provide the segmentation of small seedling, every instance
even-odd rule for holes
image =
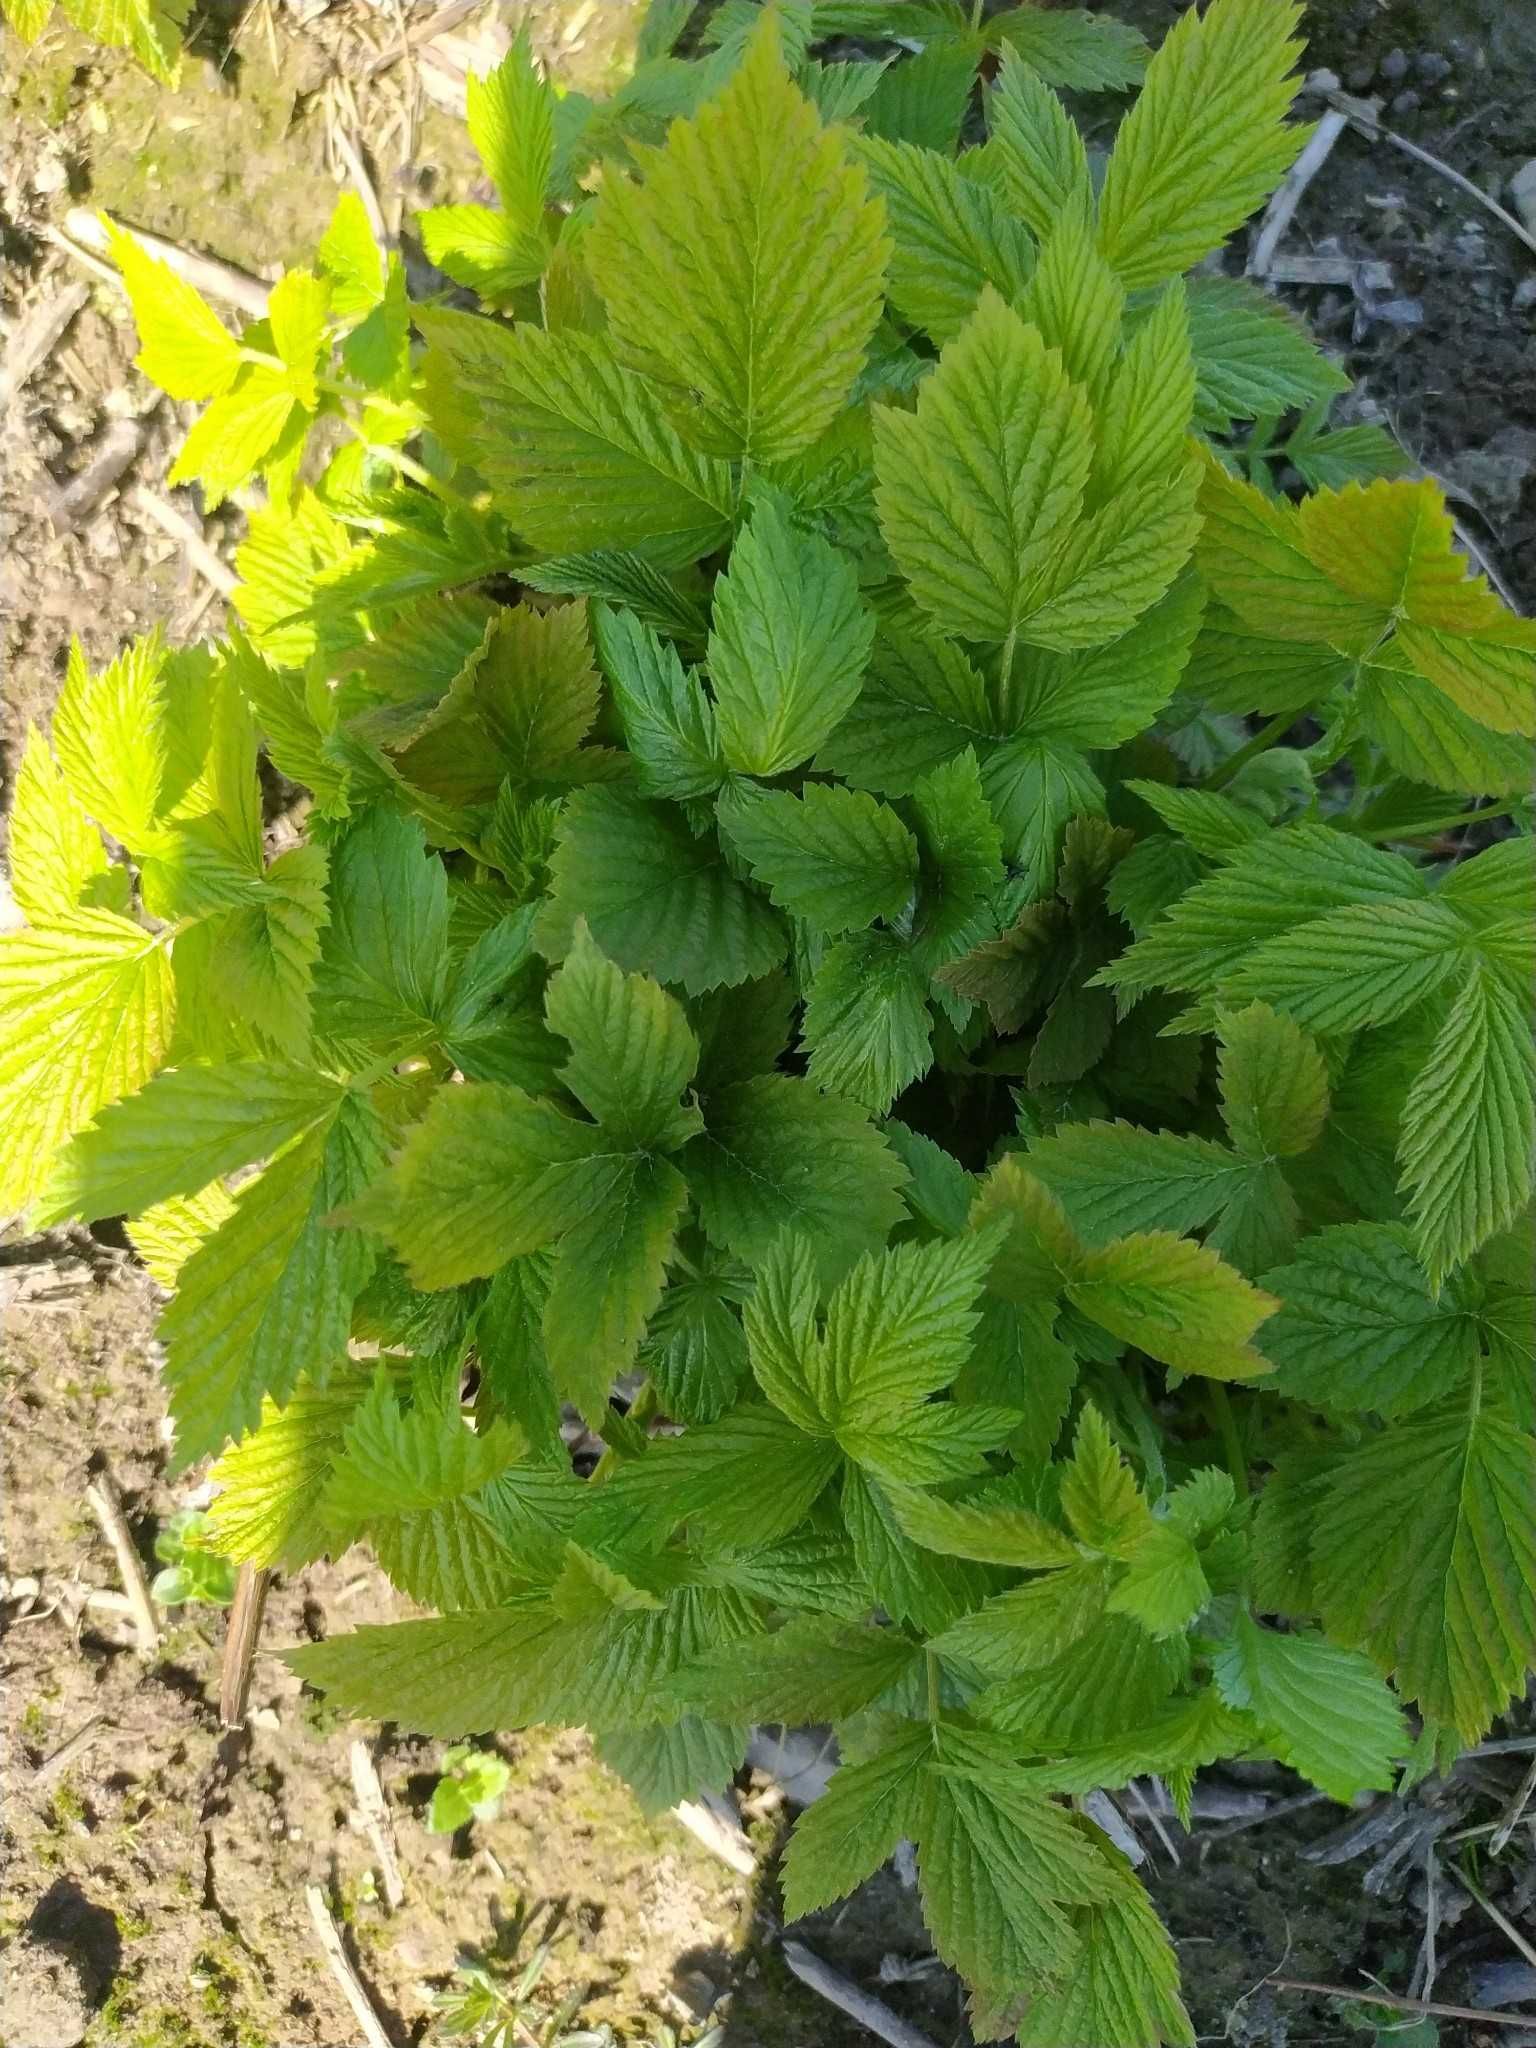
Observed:
[[[231,1561],[213,1546],[206,1512],[185,1508],[174,1513],[156,1534],[154,1551],[163,1568],[154,1577],[150,1589],[153,1599],[164,1608],[200,1603],[222,1607],[232,1604],[236,1588],[236,1570]]]
[[[511,1774],[508,1764],[498,1756],[456,1744],[444,1754],[444,1772],[434,1789],[426,1825],[432,1833],[451,1834],[475,1820],[488,1821],[495,1818]]]

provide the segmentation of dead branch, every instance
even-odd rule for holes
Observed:
[[[780,1947],[786,1964],[799,1981],[893,2048],[935,2048],[929,2037],[912,2028],[895,2013],[832,1968],[801,1943],[785,1938]]]
[[[305,1887],[306,1903],[326,1965],[343,1994],[362,2032],[367,2048],[395,2048],[347,1952],[320,1886],[312,1884]]]
[[[159,1647],[160,1634],[146,1576],[123,1511],[121,1499],[110,1473],[104,1470],[87,1485],[85,1498],[114,1554],[132,1612],[138,1654],[152,1656]]]
[[[243,1726],[254,1658],[260,1630],[270,1572],[246,1562],[241,1565],[227,1628],[220,1687],[220,1722],[223,1727],[237,1729]]]
[[[251,320],[265,318],[270,287],[265,282],[224,261],[185,248],[148,231],[136,227],[127,229],[148,254],[160,261],[203,294],[231,306]],[[77,255],[82,251],[96,258],[109,251],[107,232],[96,211],[74,207],[65,214],[62,247]],[[108,265],[105,273],[120,284],[118,273]]]
[[[386,1907],[392,1912],[404,1902],[405,1888],[398,1858],[392,1818],[377,1770],[367,1744],[356,1738],[350,1746],[351,1779],[359,1813],[379,1865]]]
[[[162,532],[180,544],[192,565],[205,581],[228,600],[239,586],[239,578],[208,544],[200,530],[172,505],[143,486],[137,486],[130,495],[130,502]]]

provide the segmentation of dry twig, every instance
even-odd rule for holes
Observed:
[[[38,368],[46,361],[74,318],[91,296],[86,286],[71,282],[45,300],[40,300],[19,320],[6,343],[4,358],[0,363],[0,409],[8,405],[24,388]]]
[[[152,1656],[160,1644],[159,1630],[147,1579],[124,1514],[120,1496],[111,1475],[104,1469],[86,1488],[86,1500],[114,1554],[132,1612],[138,1654]]]
[[[204,579],[226,599],[232,596],[239,583],[238,577],[209,545],[197,527],[172,505],[143,486],[138,486],[131,494],[130,502],[162,532],[182,546],[191,564]]]
[[[144,433],[138,421],[127,419],[111,420],[84,468],[65,485],[47,490],[44,508],[56,532],[73,531],[89,520],[141,451]]]
[[[323,1956],[333,1978],[343,1993],[362,2032],[367,2048],[395,2048],[347,1952],[322,1890],[318,1885],[311,1884],[305,1887],[305,1898]]]
[[[1518,219],[1470,179],[1435,155],[1384,125],[1373,103],[1336,91],[1327,96],[1330,107],[1343,114],[1369,141],[1382,140],[1445,179],[1497,219],[1536,254],[1536,236]]]
[[[80,1756],[86,1753],[110,1725],[103,1714],[92,1716],[71,1736],[39,1764],[34,1773],[32,1782],[35,1789],[42,1790],[64,1774]]]
[[[1457,1871],[1458,1881],[1493,1923],[1527,1962],[1536,1967],[1536,1949],[1501,1909],[1492,1902],[1473,1878],[1462,1868]]]
[[[1533,2015],[1507,2015],[1484,2009],[1405,1998],[1376,1989],[1362,1990],[1279,1976],[1270,1976],[1263,1981],[1274,1989],[1302,1992],[1359,2003],[1373,2004],[1419,2017],[1463,2019],[1484,2024],[1530,2028],[1536,2019]]]
[[[1317,124],[1314,133],[1269,201],[1254,242],[1247,266],[1249,275],[1257,279],[1267,279],[1272,261],[1308,187],[1325,164],[1337,140],[1349,124],[1349,115],[1332,106]]]
[[[780,1944],[786,1965],[802,1983],[893,2048],[935,2048],[929,2038],[908,2025],[897,2014],[825,1963],[820,1957],[797,1941],[786,1939]]]
[[[681,1801],[673,1810],[674,1816],[714,1855],[742,1876],[752,1876],[756,1872],[757,1860],[748,1837],[735,1816],[720,1811],[717,1802]]]
[[[392,1818],[377,1770],[367,1744],[356,1738],[350,1746],[351,1780],[361,1819],[378,1862],[386,1907],[393,1912],[404,1902],[405,1888],[398,1858]]]
[[[1536,1792],[1536,1759],[1533,1759],[1516,1791],[1498,1822],[1488,1845],[1489,1854],[1495,1856],[1502,1853]]]
[[[185,248],[141,228],[127,230],[149,255],[163,263],[204,295],[221,300],[253,320],[265,317],[270,287],[265,282],[226,262]],[[52,236],[58,245],[77,258],[88,255],[93,269],[121,286],[121,279],[114,267],[94,260],[109,249],[107,234],[96,212],[85,208],[71,208],[64,217],[64,234]]]

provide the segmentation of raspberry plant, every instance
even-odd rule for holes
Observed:
[[[1530,817],[1536,635],[1468,571],[1437,486],[1405,477],[1384,437],[1320,427],[1339,375],[1269,300],[1204,266],[1292,161],[1296,9],[1280,0],[1213,0],[1148,57],[1133,33],[1088,14],[728,0],[692,58],[673,54],[690,8],[656,0],[634,79],[606,106],[552,93],[521,46],[470,94],[470,123],[501,204],[428,213],[426,245],[458,289],[413,306],[353,201],[240,335],[120,234],[148,375],[202,411],[177,465],[211,503],[260,479],[228,641],[178,652],[141,640],[98,675],[74,654],[48,743],[29,739],[10,838],[21,929],[3,947],[4,1205],[42,1223],[122,1214],[156,1279],[180,1458],[218,1453],[215,1538],[236,1559],[288,1567],[363,1539],[425,1616],[291,1653],[342,1707],[454,1739],[535,1722],[583,1724],[649,1801],[725,1783],[756,1720],[834,1723],[844,1763],[787,1850],[789,1914],[827,1907],[911,1839],[934,1943],[971,1986],[978,2030],[1039,2048],[1190,2042],[1173,1954],[1141,1885],[1081,1801],[1157,1772],[1186,1810],[1195,1771],[1218,1757],[1279,1757],[1336,1800],[1445,1763],[1522,1691],[1536,1641],[1531,1258]],[[1295,413],[1334,485],[1292,503],[1261,487],[1277,424]],[[1056,87],[1125,90],[1142,79],[1099,179]],[[899,28],[922,52],[835,62],[826,39]],[[274,776],[307,793],[302,836],[263,828]],[[575,1410],[607,1445],[583,1480],[561,1433]]]

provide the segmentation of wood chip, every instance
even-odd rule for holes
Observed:
[[[159,1647],[159,1628],[146,1576],[123,1511],[120,1495],[109,1472],[103,1470],[87,1485],[85,1498],[114,1554],[133,1616],[138,1654],[151,1657]]]
[[[44,509],[56,532],[73,532],[89,520],[139,454],[143,444],[143,429],[140,423],[126,418],[111,421],[100,437],[84,467],[68,483],[47,493]]]
[[[1277,255],[1271,259],[1265,280],[1273,284],[1300,286],[1340,286],[1373,292],[1390,292],[1394,286],[1394,273],[1386,262],[1338,257]]]
[[[243,1727],[256,1648],[258,1643],[270,1573],[247,1562],[241,1564],[227,1626],[220,1687],[220,1724],[233,1730]]]

